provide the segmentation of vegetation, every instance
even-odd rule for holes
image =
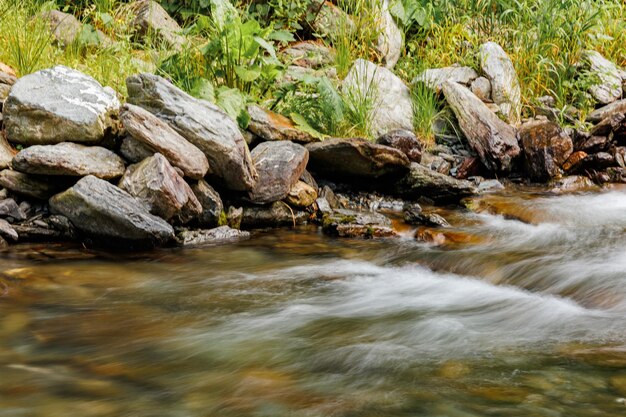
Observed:
[[[313,23],[321,11],[320,0],[161,0],[161,4],[180,22],[189,41],[183,50],[173,53],[154,41],[137,39],[127,1],[116,0],[76,1],[62,0],[40,1],[0,0],[0,60],[10,65],[21,75],[58,64],[74,67],[115,88],[121,96],[125,95],[124,79],[129,75],[141,71],[153,71],[167,77],[193,95],[216,102],[245,127],[247,123],[246,103],[260,103],[291,118],[300,127],[320,136],[370,136],[369,115],[376,102],[376,91],[357,92],[340,88],[340,82],[358,58],[381,62],[376,46],[379,36],[376,8],[381,4],[370,0],[337,0],[332,3],[348,14],[337,20],[335,28],[327,37],[315,32]],[[502,45],[511,57],[520,78],[525,115],[531,115],[537,97],[551,94],[564,114],[572,107],[580,108],[579,120],[593,106],[586,91],[590,80],[576,68],[583,50],[594,49],[619,65],[626,65],[626,8],[621,0],[390,0],[390,11],[404,32],[405,50],[394,72],[408,83],[424,69],[459,64],[476,67],[476,47],[486,41],[494,41]],[[322,69],[301,74],[290,73],[289,60],[280,55],[283,48],[297,40],[317,40],[335,50],[332,71]],[[447,120],[444,103],[437,94],[422,85],[412,85],[415,130],[426,143],[434,143],[433,126],[437,120]],[[40,18],[42,12],[55,8],[72,13],[83,23],[81,33],[71,45],[59,45],[52,36],[47,22]]]

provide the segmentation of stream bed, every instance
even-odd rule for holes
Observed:
[[[324,236],[315,226],[254,233],[251,240],[232,245],[131,254],[102,253],[64,244],[15,245],[0,256],[0,417],[113,416],[146,417],[221,416],[225,417],[576,416],[626,416],[626,190],[615,189],[602,192],[558,196],[532,190],[482,196],[469,203],[472,209],[439,209],[453,227],[428,233],[437,244],[414,240],[415,227],[396,223],[402,237],[388,240],[345,240]]]

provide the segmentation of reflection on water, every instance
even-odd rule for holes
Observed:
[[[0,271],[0,417],[15,416],[334,416],[623,416],[626,406],[626,193],[614,191],[597,194],[552,197],[523,194],[486,196],[469,203],[473,210],[440,211],[453,224],[444,243],[436,245],[415,241],[405,226],[402,239],[385,241],[353,241],[325,238],[314,228],[257,233],[252,240],[236,245],[121,256],[56,245],[21,246],[3,255]]]

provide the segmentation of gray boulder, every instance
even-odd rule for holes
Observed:
[[[396,184],[395,189],[396,193],[405,198],[418,199],[416,198],[425,197],[439,203],[456,203],[466,197],[476,194],[476,189],[471,182],[464,180],[459,180],[432,170],[417,163],[412,163],[411,168],[408,174]]]
[[[222,179],[228,188],[239,191],[247,191],[253,188],[257,175],[251,159],[249,150],[236,122],[216,106],[206,101],[193,98],[164,79],[152,74],[139,74],[126,79],[129,97],[128,101],[149,111],[168,124],[182,136],[198,148],[206,155],[213,174]]]
[[[184,230],[177,235],[177,240],[180,245],[185,246],[214,245],[234,242],[250,238],[250,232],[234,229],[227,226],[222,226],[213,229],[205,230]]]
[[[159,153],[166,157],[172,165],[181,169],[187,177],[194,179],[202,179],[209,170],[209,163],[203,152],[190,143],[167,124],[151,113],[140,107],[131,104],[127,104],[122,107],[120,114],[120,119],[127,132],[135,139],[144,145],[139,152],[144,154],[146,148],[154,153]]]
[[[404,130],[395,130],[387,133],[379,137],[376,141],[378,144],[392,147],[403,152],[411,162],[420,162],[422,157],[422,146],[413,132],[409,130]]]
[[[622,81],[621,72],[616,65],[602,56],[598,51],[588,50],[584,52],[582,57],[583,65],[590,73],[598,78],[599,82],[590,87],[589,91],[596,101],[602,104],[609,104],[621,98],[622,94]]]
[[[290,226],[294,226],[305,223],[309,217],[308,213],[301,211],[295,211],[282,201],[278,201],[271,204],[250,206],[244,207],[241,220],[241,227],[247,229],[273,227]]]
[[[37,145],[29,147],[19,152],[13,160],[12,165],[13,169],[28,174],[72,176],[83,176],[92,175],[102,179],[109,180],[121,177],[124,173],[125,167],[123,160],[113,152],[105,148],[94,146],[87,146],[66,142],[53,145]]]
[[[265,142],[258,145],[252,152],[252,158],[255,164],[255,168],[259,175],[258,181],[255,186],[249,193],[249,197],[252,202],[262,204],[281,200],[286,197],[302,175],[307,165],[309,158],[309,151],[303,146],[290,142],[283,141],[281,142]]]
[[[393,130],[400,129],[413,130],[413,109],[410,91],[403,81],[389,70],[362,59],[357,59],[343,82],[342,87],[343,92],[358,101],[370,101],[372,105],[369,116],[371,120],[371,134],[376,137]]]
[[[390,12],[389,0],[379,0],[378,13],[376,20],[379,36],[377,40],[376,49],[382,58],[386,68],[391,69],[395,66],[399,59],[403,50],[404,42],[403,34],[396,24]]]
[[[142,246],[147,245],[152,246],[166,243],[173,239],[175,230],[164,220],[151,214],[145,206],[126,192],[105,181],[92,176],[87,176],[78,181],[74,186],[66,191],[51,198],[49,202],[51,210],[68,218],[75,228],[89,237],[115,245],[125,244]]]
[[[417,83],[421,82],[425,84],[430,88],[438,91],[441,90],[443,83],[447,81],[455,82],[469,86],[472,82],[474,80],[478,78],[477,72],[473,69],[469,67],[457,66],[446,67],[426,70],[413,79],[412,83]]]
[[[535,120],[524,124],[520,127],[519,134],[520,140],[524,154],[525,167],[531,179],[535,181],[547,181],[561,174],[561,167],[573,152],[573,144],[571,138],[556,123],[543,120]]]
[[[185,37],[181,35],[182,29],[178,24],[165,10],[157,1],[149,0],[138,0],[131,4],[130,8],[135,14],[134,24],[137,35],[144,38],[150,35],[156,36],[160,40],[165,43],[171,48],[179,51],[185,43]]]
[[[480,99],[484,102],[491,102],[491,95],[492,91],[490,82],[487,78],[483,77],[477,77],[471,84],[470,88],[473,93]]]
[[[104,88],[94,79],[78,71],[62,66],[57,66],[53,68],[39,71],[21,78],[14,84],[3,108],[4,125],[10,141],[26,145],[53,144],[65,142],[99,143],[108,132],[114,130],[120,104],[112,88]]]
[[[199,180],[197,183],[192,185],[192,190],[199,202],[202,208],[202,212],[196,217],[195,222],[203,227],[213,227],[219,224],[224,208],[222,200],[219,194],[204,180]]]
[[[388,176],[401,175],[407,172],[409,165],[409,161],[406,155],[401,151],[391,147],[372,143],[366,140],[357,138],[349,139],[340,139],[328,139],[322,142],[306,145],[309,152],[309,169],[317,173],[327,177],[342,179],[373,179]]]
[[[49,28],[55,40],[60,44],[64,46],[68,46],[74,42],[80,34],[82,30],[82,25],[74,15],[56,10],[50,10],[39,15],[40,18],[48,23]]]
[[[291,120],[281,115],[252,104],[247,110],[251,118],[247,129],[264,140],[269,141],[279,141],[283,140],[304,143],[318,142],[320,139],[312,135],[297,128]]]
[[[443,91],[448,103],[454,112],[461,128],[470,145],[479,155],[484,165],[492,171],[505,173],[511,171],[515,159],[520,153],[515,129],[501,120],[478,98],[467,88],[457,83],[447,82],[443,84]]]
[[[481,45],[479,49],[479,56],[482,70],[491,83],[491,93],[494,103],[498,105],[501,112],[506,118],[508,122],[514,124],[519,123],[521,111],[521,93],[519,81],[514,67],[512,62],[504,50],[497,44],[493,42],[488,42]]]
[[[71,185],[56,179],[53,180],[49,178],[30,175],[6,169],[0,172],[0,186],[5,188],[17,194],[40,200],[47,200],[54,195]]]
[[[137,163],[157,153],[146,146],[146,145],[131,136],[126,136],[122,141],[120,146],[119,153],[130,163]]]
[[[606,119],[620,114],[626,115],[626,99],[622,99],[613,102],[605,106],[599,108],[590,113],[587,117],[586,121],[593,123],[597,123],[601,122]]]
[[[356,238],[372,238],[393,237],[397,235],[393,229],[391,220],[385,216],[377,212],[357,211],[342,209],[337,209],[328,214],[324,215],[322,221],[322,228],[325,233],[341,237]]]
[[[148,208],[149,212],[166,220],[177,218],[181,223],[185,223],[202,213],[202,207],[191,188],[169,163],[165,157],[160,154],[156,154],[138,164],[130,165],[120,182],[119,187],[143,203]]]

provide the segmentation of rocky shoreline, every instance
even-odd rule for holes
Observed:
[[[410,127],[408,88],[389,70],[359,59],[342,84],[347,88],[361,88],[358,83],[374,83],[383,97],[372,117],[379,137],[375,142],[359,138],[333,138],[321,140],[296,127],[289,119],[257,106],[249,106],[251,119],[248,130],[242,133],[236,121],[210,102],[194,98],[155,74],[138,74],[127,78],[128,100],[122,105],[113,90],[80,72],[60,65],[18,79],[9,67],[1,65],[0,77],[3,87],[0,152],[0,246],[27,241],[77,240],[90,245],[135,249],[158,246],[189,245],[228,242],[248,237],[250,229],[317,223],[325,232],[342,237],[389,237],[397,235],[389,219],[377,211],[382,205],[371,203],[379,198],[384,208],[403,212],[409,223],[445,228],[447,221],[434,213],[423,212],[419,204],[458,204],[466,197],[503,188],[503,183],[552,183],[556,191],[577,191],[612,182],[626,182],[626,101],[608,87],[594,86],[600,103],[606,104],[589,115],[590,129],[560,128],[546,98],[542,116],[521,121],[519,87],[510,61],[500,46],[489,43],[480,47],[482,74],[463,66],[429,70],[416,79],[443,93],[454,114],[463,137],[445,138],[432,149],[425,149]],[[624,73],[615,68],[621,83]]]

